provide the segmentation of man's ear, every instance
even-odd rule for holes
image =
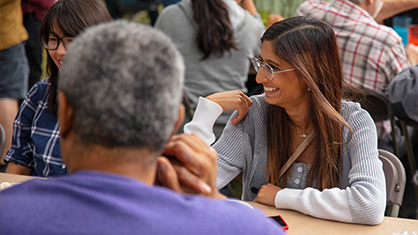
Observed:
[[[61,138],[65,138],[71,131],[73,128],[74,116],[73,109],[68,100],[64,92],[60,91],[58,93],[58,120],[60,127],[60,134]]]
[[[172,135],[176,134],[178,130],[181,126],[183,123],[185,116],[185,108],[183,104],[180,104],[179,110],[178,113],[178,118],[176,122],[173,130]]]

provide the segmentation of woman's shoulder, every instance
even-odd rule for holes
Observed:
[[[159,15],[159,17],[172,17],[179,16],[180,14],[184,15],[185,14],[181,12],[182,10],[182,9],[188,12],[192,10],[191,7],[191,5],[189,1],[184,1],[184,0],[176,4],[172,4],[164,8]]]
[[[159,15],[156,22],[155,27],[164,32],[169,34],[169,36],[172,32],[176,32],[179,30],[189,29],[191,26],[189,21],[193,18],[193,13],[190,2],[184,0],[178,3],[170,5],[164,8]]]
[[[46,78],[35,83],[30,89],[27,94],[26,99],[35,100],[46,100],[49,95],[49,78]]]
[[[360,103],[352,101],[344,100],[342,100],[341,105],[341,114],[346,121],[349,121],[351,117],[358,116],[362,117],[364,116],[368,116],[370,117],[369,113],[364,109],[361,107]]]
[[[348,124],[354,133],[361,129],[365,127],[371,128],[371,129],[375,130],[375,123],[371,116],[370,115],[366,110],[362,108],[360,104],[356,102],[343,100],[341,104],[341,114],[344,119]]]
[[[265,100],[265,96],[264,94],[260,94],[258,95],[254,95],[250,97],[249,97],[253,102],[252,106],[250,108],[262,109],[266,109],[268,105]]]
[[[46,78],[37,82],[32,86],[30,90],[33,90],[31,89],[36,88],[38,90],[43,90],[48,89],[49,83],[49,78]]]
[[[264,118],[265,118],[268,105],[264,99],[265,94],[261,94],[259,95],[254,95],[250,97],[253,103],[251,106],[249,111],[247,115],[250,117],[245,119],[247,120],[251,120],[251,122],[255,122],[259,123],[260,120],[264,120]]]

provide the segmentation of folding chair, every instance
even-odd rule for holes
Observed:
[[[366,99],[360,102],[363,108],[367,110],[373,118],[375,122],[390,119],[391,125],[392,130],[395,130],[395,115],[393,111],[388,97],[381,92],[374,90],[364,88],[360,89],[365,93]],[[406,152],[407,150],[408,167],[411,177],[417,172],[415,158],[412,143],[408,132],[407,125],[412,125],[411,121],[396,116],[400,125],[405,142]],[[392,143],[394,150],[395,155],[399,157],[400,156],[395,131],[391,131],[392,139],[393,139]],[[414,184],[415,191],[418,198],[418,185]]]
[[[387,205],[385,214],[392,217],[398,217],[399,211],[402,204],[403,197],[405,189],[406,180],[406,176],[405,169],[403,166],[401,161],[394,155],[388,151],[379,149],[379,158],[383,164],[383,168],[385,175],[386,182],[387,200]]]

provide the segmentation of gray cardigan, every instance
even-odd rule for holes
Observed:
[[[302,189],[286,188],[278,192],[275,199],[276,208],[290,209],[321,218],[353,223],[370,224],[378,224],[382,222],[386,205],[386,198],[385,179],[382,164],[378,157],[377,138],[375,124],[370,116],[358,103],[342,101],[341,114],[350,126],[353,132],[353,137],[351,141],[343,146],[343,156],[341,170],[341,181],[339,187],[320,191],[311,187]],[[253,200],[256,196],[256,190],[266,183],[267,135],[266,119],[265,115],[268,104],[264,101],[264,95],[250,97],[253,103],[247,116],[240,122],[234,125],[228,123],[221,137],[213,146],[218,154],[218,164],[217,187],[222,188],[241,172],[243,173],[243,200]],[[185,133],[196,133],[208,143],[210,142],[211,123],[220,110],[217,104],[205,99],[200,99],[195,118],[185,126]],[[349,131],[345,128],[343,132],[343,141],[349,141]],[[295,168],[292,166],[292,175]],[[233,116],[237,115],[236,110]]]

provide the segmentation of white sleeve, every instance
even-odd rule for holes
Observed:
[[[285,188],[277,193],[275,199],[275,204],[276,208],[285,209],[290,209],[298,211],[305,214],[324,219],[330,219],[344,222],[353,223],[353,219],[348,206],[348,201],[346,193],[342,190],[338,188],[326,189],[322,191],[309,187],[304,189],[293,189]]]
[[[190,134],[193,133],[197,134],[207,145],[211,145],[216,139],[216,138],[213,132],[213,127],[218,117],[222,114],[223,110],[221,106],[214,102],[199,96],[199,101],[192,120],[184,126],[184,133]]]

